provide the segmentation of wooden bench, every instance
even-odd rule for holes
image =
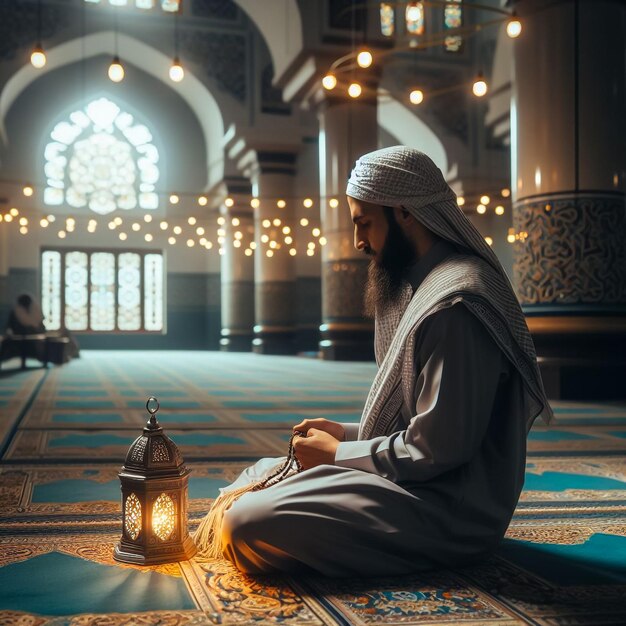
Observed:
[[[49,363],[62,364],[70,360],[70,340],[66,337],[54,334],[47,335],[42,333],[40,334],[18,335],[8,334],[0,338],[0,368],[3,362],[12,358],[20,358],[22,370],[26,368],[26,359],[31,358],[38,360],[45,366]]]

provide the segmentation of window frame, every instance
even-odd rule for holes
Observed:
[[[88,277],[87,290],[87,310],[88,328],[81,330],[71,330],[72,333],[98,336],[110,334],[121,335],[165,335],[167,331],[167,303],[166,280],[167,275],[165,266],[166,260],[165,250],[154,248],[114,248],[75,246],[41,246],[39,257],[39,294],[42,298],[43,276],[43,253],[48,252],[57,252],[61,254],[60,291],[60,312],[61,324],[59,329],[49,331],[56,332],[65,328],[65,258],[68,253],[75,252],[87,253],[87,273]],[[91,257],[92,253],[108,253],[113,254],[115,261],[115,273],[116,281],[115,295],[115,327],[110,330],[94,330],[90,327],[91,323]],[[134,253],[140,255],[140,306],[141,328],[137,330],[123,330],[118,328],[118,297],[119,285],[117,281],[119,266],[119,254]],[[162,286],[162,310],[163,323],[161,330],[145,330],[145,282],[144,278],[145,264],[145,257],[150,254],[157,254],[161,256],[163,265]]]

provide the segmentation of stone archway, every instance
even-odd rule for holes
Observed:
[[[0,136],[5,144],[7,140],[5,120],[10,108],[24,90],[45,72],[60,68],[66,65],[82,61],[85,53],[88,58],[104,54],[113,55],[112,43],[114,39],[114,33],[110,31],[103,31],[86,36],[83,43],[80,38],[67,41],[47,51],[47,64],[43,70],[36,70],[30,64],[22,66],[7,82],[0,96]],[[211,188],[223,180],[224,170],[222,140],[224,133],[224,123],[221,111],[215,98],[207,87],[189,72],[184,82],[177,84],[176,91],[195,114],[202,129],[207,153],[207,189]],[[123,34],[118,34],[118,47],[124,51],[124,62],[132,64],[132,59],[142,59],[141,70],[156,78],[171,88],[171,84],[164,69],[170,66],[171,59],[155,48],[141,41]]]

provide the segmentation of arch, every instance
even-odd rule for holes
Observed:
[[[442,142],[430,127],[400,102],[385,94],[379,97],[377,110],[378,124],[402,144],[426,153],[440,169],[447,180],[454,174],[449,169],[448,159],[446,150]]]
[[[303,47],[302,22],[298,5],[296,0],[255,0],[235,0],[236,4],[240,6],[255,24],[263,36],[268,47],[274,68],[274,81],[282,74],[301,51]]]
[[[84,37],[84,47],[80,38],[67,41],[47,51],[47,65],[41,70],[34,69],[30,64],[22,66],[7,82],[0,96],[0,135],[6,145],[7,139],[5,120],[9,110],[20,94],[43,73],[83,60],[83,48],[87,58],[105,54],[113,55],[114,32],[110,31],[102,31]],[[188,71],[185,80],[177,84],[176,91],[195,114],[203,131],[207,154],[207,189],[211,188],[223,180],[224,170],[223,150],[221,144],[224,133],[224,123],[222,114],[216,100],[207,87]],[[172,60],[155,48],[136,39],[120,33],[118,37],[118,47],[122,52],[122,62],[132,64],[132,59],[143,59],[139,69],[158,79],[172,90],[172,85],[167,73]]]

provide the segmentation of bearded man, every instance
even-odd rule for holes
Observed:
[[[523,487],[527,431],[538,414],[551,418],[532,343],[519,303],[495,254],[457,206],[456,197],[431,159],[418,151],[399,146],[366,154],[357,161],[346,190],[355,232],[355,247],[371,257],[366,295],[366,312],[375,315],[375,350],[379,369],[370,390],[360,424],[341,424],[323,419],[306,420],[293,428],[304,433],[294,441],[295,454],[305,470],[265,489],[244,494],[224,513],[222,551],[242,572],[253,573],[306,570],[333,576],[393,575],[469,563],[494,551],[504,535]],[[278,460],[263,459],[240,476],[231,489],[267,476]]]

